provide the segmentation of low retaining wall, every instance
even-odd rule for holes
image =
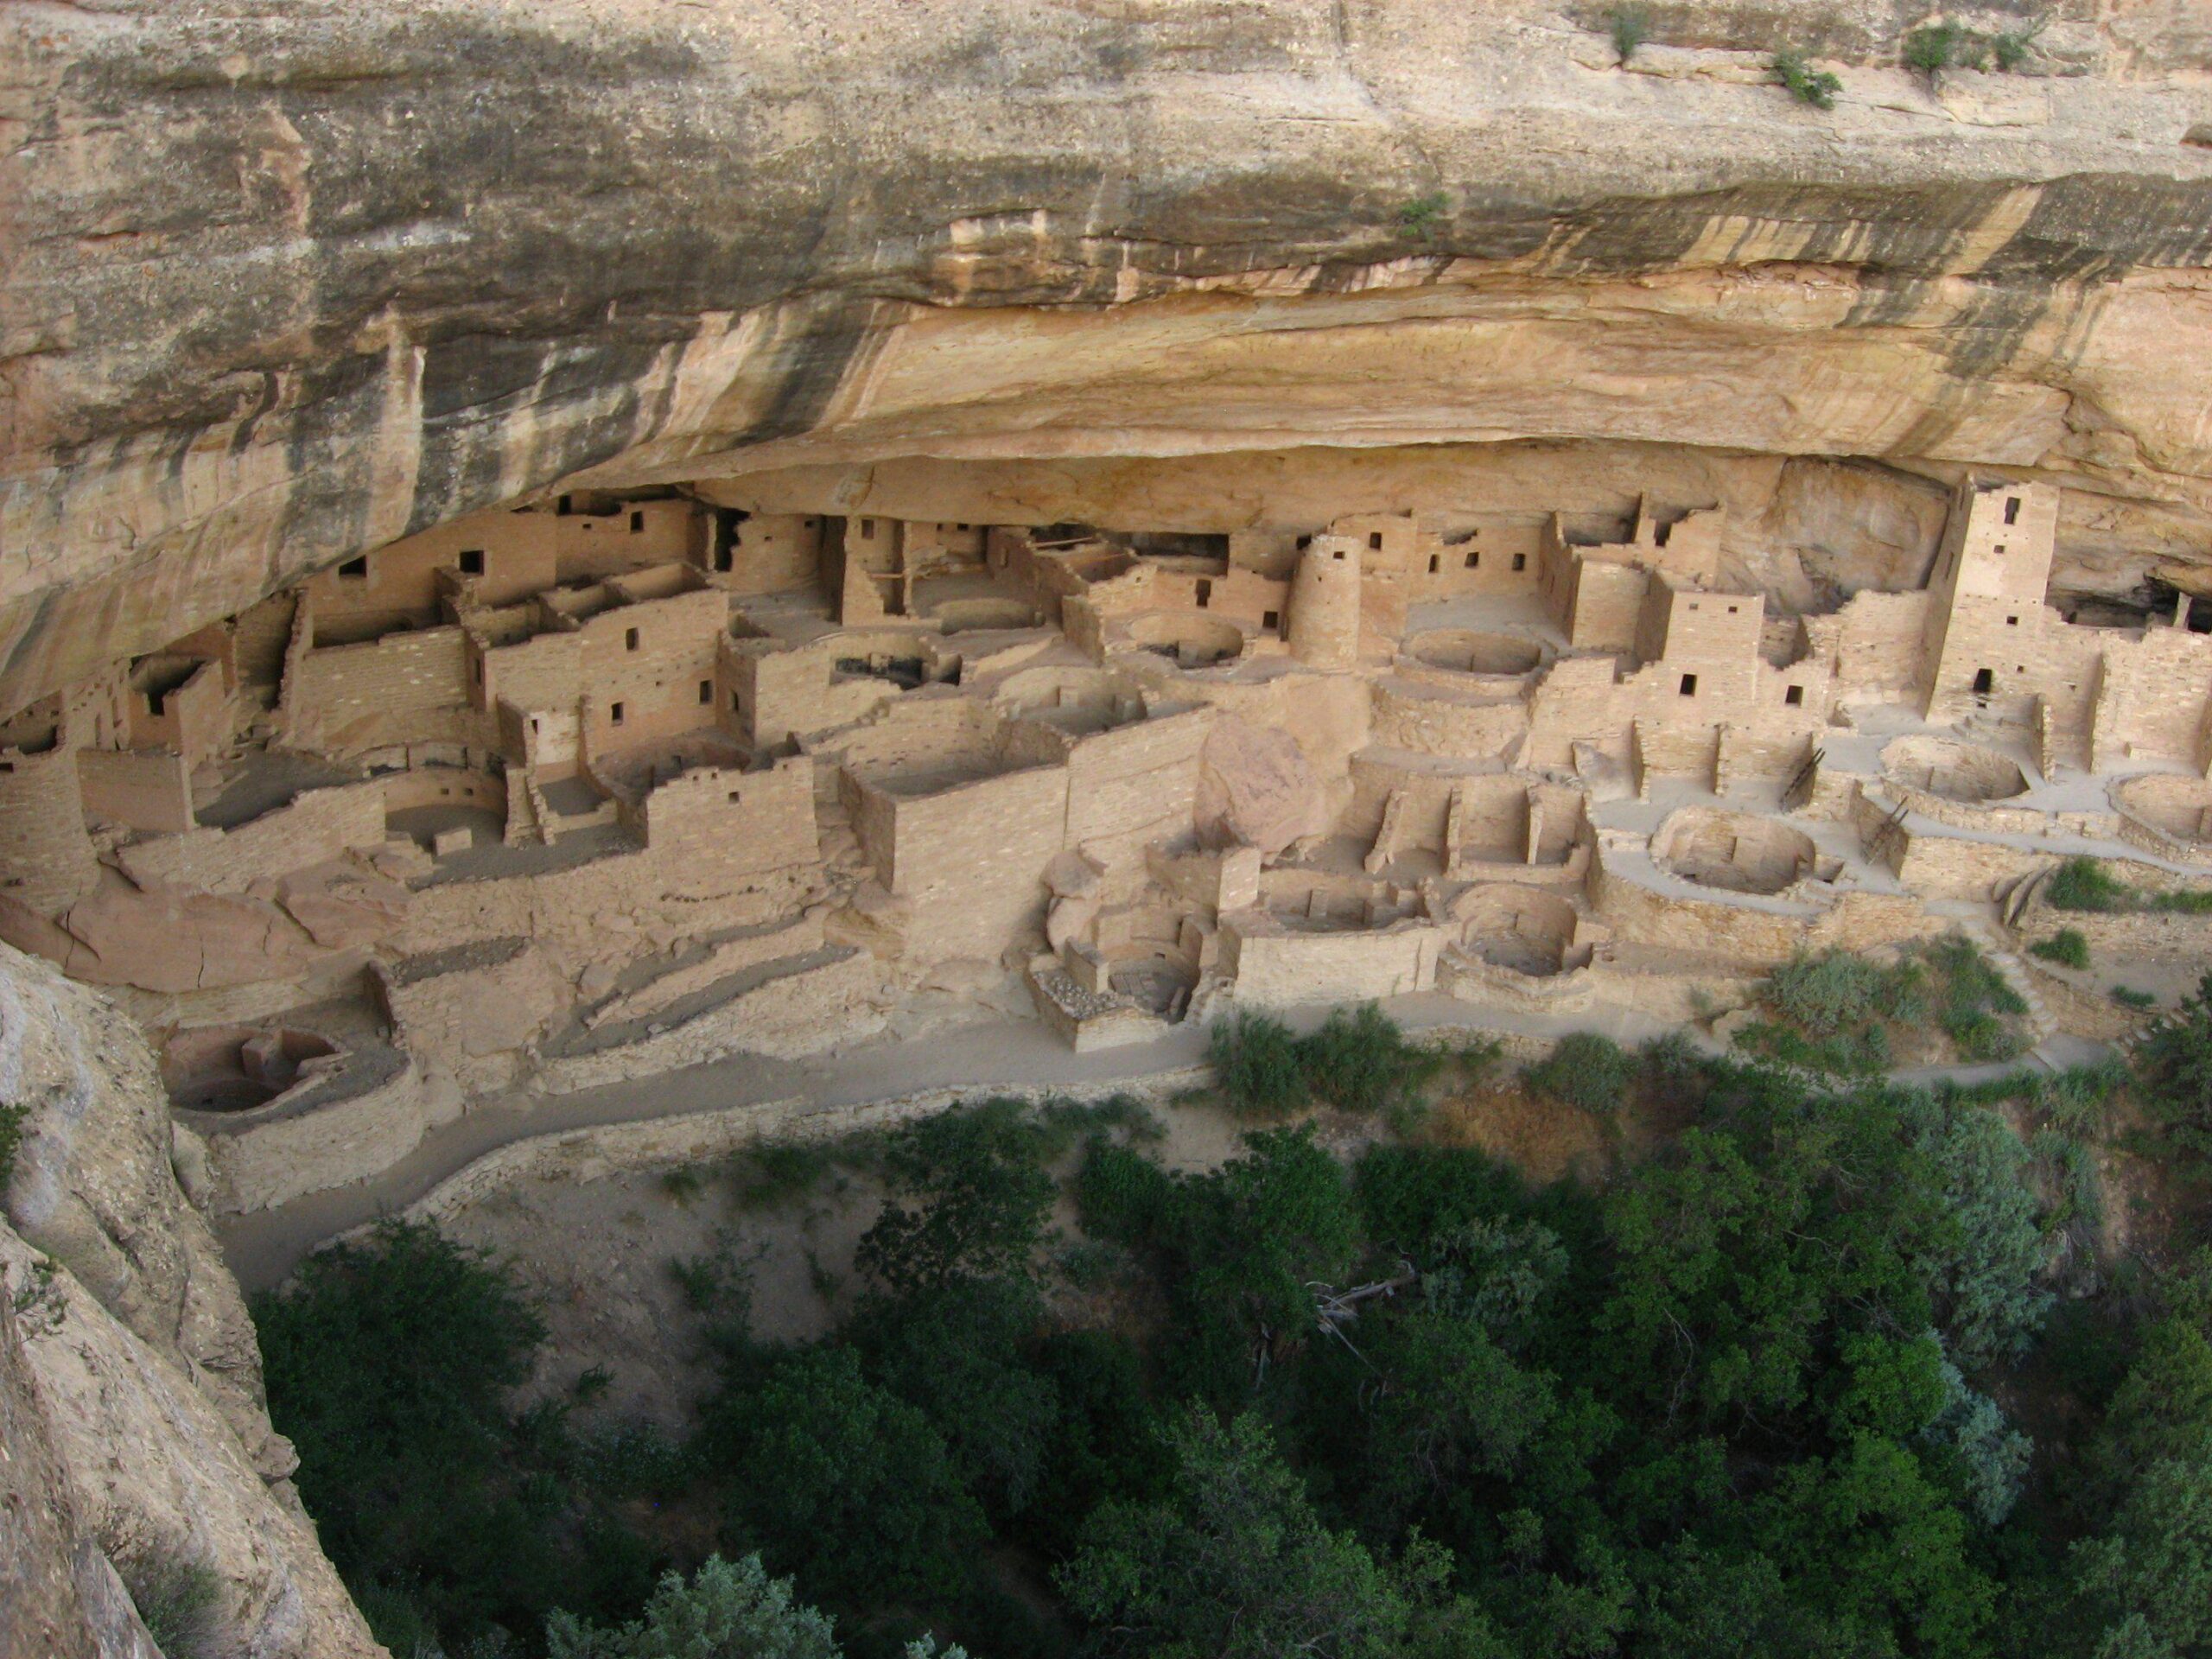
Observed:
[[[197,1117],[191,1125],[207,1143],[218,1213],[238,1214],[276,1207],[306,1195],[368,1179],[391,1166],[415,1147],[431,1120],[422,1076],[411,1061],[397,1073],[360,1095],[308,1108],[230,1133]]]
[[[648,1074],[674,1071],[747,1052],[778,1058],[802,1058],[875,1031],[882,1026],[881,1015],[866,1005],[881,984],[881,970],[871,955],[854,950],[828,963],[775,978],[664,1032],[591,1052],[545,1061],[534,1081],[538,1091],[550,1095],[573,1092]]]
[[[441,1220],[520,1180],[559,1179],[583,1183],[628,1170],[661,1167],[723,1155],[758,1141],[834,1141],[861,1130],[886,1128],[937,1114],[964,1100],[987,1098],[1097,1100],[1126,1094],[1157,1103],[1209,1080],[1209,1068],[1196,1065],[1135,1079],[1052,1085],[995,1086],[988,1084],[936,1089],[874,1102],[825,1107],[796,1097],[684,1115],[551,1133],[507,1144],[466,1165],[403,1212],[407,1220]]]

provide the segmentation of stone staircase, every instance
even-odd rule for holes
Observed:
[[[2013,950],[2009,941],[1979,906],[1955,902],[1930,905],[1929,909],[1955,922],[2027,1007],[2024,1017],[2036,1045],[2040,1045],[2057,1033],[2058,1026],[2038,992],[2035,974]]]

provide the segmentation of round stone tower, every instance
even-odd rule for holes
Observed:
[[[1357,538],[1345,536],[1317,536],[1301,554],[1292,581],[1288,601],[1287,642],[1292,656],[1313,667],[1331,670],[1349,670],[1357,664],[1360,625],[1361,550]]]

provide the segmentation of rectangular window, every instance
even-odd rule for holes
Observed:
[[[1440,573],[1440,556],[1433,555],[1428,557],[1427,567],[1429,574]]]
[[[698,702],[703,706],[710,706],[712,702],[712,680],[702,680],[698,684]]]
[[[2019,620],[2018,616],[2007,616],[2006,620],[2007,626],[2018,626]]]
[[[741,791],[734,790],[728,791],[727,799],[729,804],[737,805],[741,804]]]
[[[625,704],[620,701],[610,703],[610,722],[615,726],[621,726],[625,721]]]
[[[1802,706],[1803,700],[1803,688],[1800,685],[1791,684],[1785,689],[1785,703],[1789,706]]]
[[[1993,546],[1993,554],[1997,556],[2003,556],[2006,552],[2006,544],[1999,543]]]
[[[640,633],[638,628],[632,627],[626,630],[625,639],[626,650],[632,652],[639,651],[640,644]]]
[[[1337,550],[1332,554],[1332,558],[1336,561],[1342,562],[1345,557],[1345,553],[1341,550]]]
[[[1991,669],[1985,667],[1977,671],[1974,678],[1972,690],[1977,696],[1988,694],[1993,690],[1993,672]]]
[[[1263,613],[1262,624],[1263,627],[1268,629],[1278,629],[1280,621],[1280,613],[1276,611],[1270,610]]]
[[[481,575],[485,568],[485,552],[481,550],[461,550],[458,556],[459,571],[464,575]]]
[[[368,575],[368,560],[365,556],[343,562],[338,567],[338,574],[342,579],[355,580],[366,580]]]
[[[630,516],[630,530],[632,534],[642,532],[645,527],[645,513],[641,511],[633,511]]]
[[[2019,498],[2007,498],[2004,512],[2004,521],[2008,526],[2016,524],[2021,502]]]
[[[1726,608],[1728,614],[1733,615],[1738,613],[1739,608],[1737,605],[1729,605]]]
[[[1480,555],[1479,551],[1471,551],[1466,554],[1465,561],[1465,569],[1472,569],[1479,568]]]
[[[1694,697],[1696,694],[1697,677],[1694,673],[1682,675],[1679,689],[1681,696],[1687,697]]]
[[[1380,550],[1383,544],[1383,537],[1382,532],[1373,532],[1370,534],[1368,544],[1370,549],[1375,550]]]
[[[1516,572],[1524,571],[1526,567],[1526,554],[1516,553],[1512,557],[1512,569]]]
[[[741,694],[734,690],[731,695],[731,708],[734,712],[741,712]]]
[[[1195,585],[1195,606],[1199,608],[1207,608],[1210,604],[1211,584],[1210,581],[1205,579],[1198,579]]]

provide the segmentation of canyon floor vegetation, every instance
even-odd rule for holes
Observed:
[[[2212,1253],[2199,1245],[2212,1101],[2212,977],[2122,1063],[1907,1088],[1869,1068],[1870,1030],[2004,1017],[1972,965],[1938,953],[1884,969],[1821,959],[1777,976],[1752,1047],[1721,1056],[1671,1039],[1636,1052],[1586,1039],[1514,1077],[1492,1050],[1420,1051],[1375,1011],[1345,1012],[1306,1039],[1257,1017],[1220,1028],[1217,1090],[1246,1125],[1236,1154],[1205,1169],[1166,1167],[1146,1107],[988,1100],[836,1146],[745,1158],[665,1184],[670,1202],[744,1209],[804,1202],[856,1172],[878,1206],[854,1256],[860,1284],[820,1338],[771,1344],[753,1335],[742,1261],[701,1268],[692,1304],[716,1382],[682,1433],[611,1420],[590,1372],[559,1397],[517,1402],[545,1328],[505,1266],[404,1223],[322,1253],[257,1311],[274,1420],[300,1446],[302,1495],[380,1635],[400,1656],[737,1655],[1072,1655],[1512,1659],[1538,1656],[2182,1656],[2212,1637]],[[1544,1181],[1452,1134],[1454,1097],[1480,1086],[1600,1122],[1608,1157]]]

